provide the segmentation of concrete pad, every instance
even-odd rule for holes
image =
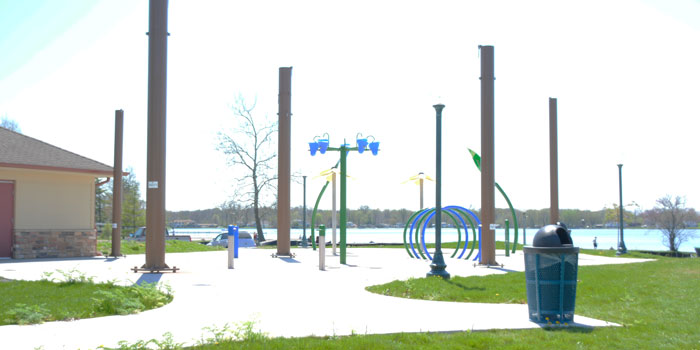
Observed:
[[[65,322],[53,322],[37,325],[0,327],[0,339],[4,348],[22,350],[41,346],[45,349],[94,349],[101,345],[116,347],[120,339],[133,343],[139,340],[160,339],[164,333],[171,332],[176,342],[194,343],[198,340],[212,335],[202,328],[254,321],[256,329],[275,337],[329,336],[333,335],[460,331],[473,330],[539,328],[538,324],[529,321],[526,305],[446,302],[404,299],[373,294],[363,290],[367,286],[402,279],[423,277],[430,270],[428,261],[409,258],[404,249],[348,248],[347,266],[339,264],[339,258],[327,251],[325,272],[318,269],[318,252],[310,249],[293,249],[296,258],[271,258],[272,249],[242,249],[233,270],[227,268],[227,251],[167,254],[165,263],[182,269],[176,273],[150,274],[135,273],[129,269],[143,264],[146,258],[141,254],[118,259],[97,258],[23,261],[5,260],[0,262],[0,277],[33,280],[40,279],[44,272],[77,270],[89,276],[96,276],[96,281],[118,280],[123,284],[131,284],[137,281],[157,281],[171,285],[175,296],[173,302],[161,308],[134,315],[106,317]],[[524,261],[521,251],[506,258],[500,250],[496,259],[504,267],[490,268],[475,265],[472,261],[447,259],[447,271],[454,276],[484,275],[524,270]],[[649,259],[611,258],[580,254],[579,265],[589,265],[641,262]],[[617,324],[575,315],[575,326],[591,327],[612,326]]]

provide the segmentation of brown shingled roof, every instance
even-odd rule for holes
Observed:
[[[24,168],[50,170],[93,173],[99,175],[110,175],[114,172],[112,167],[51,145],[41,141],[7,129],[0,127],[0,167]]]

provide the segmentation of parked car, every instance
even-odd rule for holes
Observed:
[[[247,231],[239,231],[238,236],[239,234],[239,247],[254,247],[256,246],[253,234]],[[228,249],[228,233],[222,233],[217,236],[210,242],[206,245],[215,246],[222,246]]]
[[[191,241],[191,235],[175,235],[174,230],[166,228],[165,231],[165,236],[166,240],[172,240]],[[127,240],[142,241],[146,241],[146,227],[140,227],[132,234],[130,234]]]

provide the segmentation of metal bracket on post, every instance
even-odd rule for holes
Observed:
[[[141,268],[134,266],[131,270],[136,273],[140,272],[147,273],[154,273],[171,272],[175,273],[181,269],[175,266],[171,267],[166,266],[162,268],[146,268],[144,264]]]
[[[295,253],[291,253],[287,255],[280,254],[274,253],[270,255],[272,256],[270,257],[275,258],[282,257],[295,258],[296,256],[296,254]]]

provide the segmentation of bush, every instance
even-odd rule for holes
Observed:
[[[136,285],[128,287],[115,288],[108,290],[103,290],[97,291],[92,295],[96,296],[92,298],[96,305],[96,310],[108,314],[116,314],[123,315],[130,314],[163,306],[172,300],[172,295],[168,287],[164,287],[165,292],[161,291],[159,287],[154,283],[144,283],[141,285]]]
[[[13,308],[7,311],[9,318],[4,321],[10,323],[14,323],[22,325],[29,324],[33,324],[42,323],[46,320],[50,320],[50,314],[48,310],[43,307],[43,305],[28,305],[19,303]]]

